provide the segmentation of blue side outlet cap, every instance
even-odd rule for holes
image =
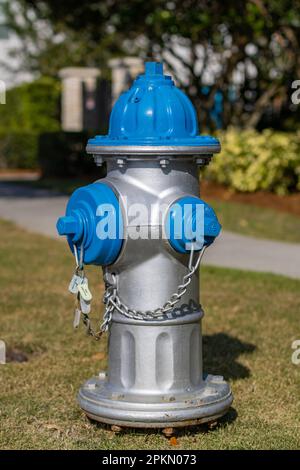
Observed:
[[[168,212],[165,225],[166,235],[171,245],[177,252],[186,253],[190,251],[192,245],[195,250],[199,251],[203,246],[207,246],[211,244],[219,234],[221,230],[221,226],[212,207],[199,198],[190,196],[181,198],[172,204]]]
[[[65,216],[59,218],[57,222],[57,230],[60,235],[66,235],[72,252],[74,251],[74,246],[76,244],[79,254],[82,246],[84,251],[84,256],[83,260],[85,264],[106,265],[112,264],[116,259],[121,249],[123,241],[123,219],[118,199],[112,189],[107,185],[103,183],[94,183],[78,189],[73,193],[68,203]]]

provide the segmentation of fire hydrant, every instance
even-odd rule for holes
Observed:
[[[162,428],[189,425],[215,420],[227,411],[232,402],[232,392],[222,376],[205,375],[202,369],[202,347],[201,320],[204,314],[199,301],[199,283],[198,268],[205,248],[213,242],[221,228],[213,209],[199,197],[198,168],[209,163],[213,154],[220,151],[219,141],[213,137],[198,135],[198,124],[194,107],[185,94],[176,87],[170,76],[164,75],[162,62],[146,62],[144,74],[137,77],[130,89],[120,96],[112,110],[108,135],[89,139],[86,152],[93,155],[96,165],[106,165],[106,176],[93,184],[77,189],[72,195],[68,203],[65,216],[58,219],[57,228],[60,235],[66,235],[76,261],[76,270],[69,289],[77,295],[78,303],[74,320],[77,327],[81,316],[89,334],[99,339],[104,331],[109,333],[108,370],[90,379],[81,387],[78,397],[79,404],[89,417],[100,422],[121,426]],[[89,317],[91,296],[83,266],[89,264],[102,266],[105,286],[104,302],[106,310],[99,331],[94,331]]]

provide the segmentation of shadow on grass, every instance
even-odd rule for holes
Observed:
[[[212,335],[203,335],[203,369],[205,373],[216,375],[223,375],[225,379],[241,379],[248,378],[251,374],[249,368],[239,363],[238,359],[240,355],[245,354],[253,353],[257,347],[253,344],[244,342],[235,337],[233,337],[224,333],[219,333]]]

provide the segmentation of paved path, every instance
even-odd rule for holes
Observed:
[[[207,250],[204,259],[204,264],[244,269],[248,270],[270,272],[300,279],[300,244],[284,243],[253,238],[244,236],[229,232],[223,231],[214,244],[212,248]],[[35,189],[24,186],[0,182],[0,217],[14,222],[26,229],[53,237],[57,237],[55,226],[57,218],[64,213],[68,197],[43,189]]]
[[[20,226],[30,231],[36,232],[53,237],[57,237],[56,228],[56,220],[60,215],[64,215],[66,205],[68,198],[64,195],[45,189],[37,189],[10,183],[0,182],[0,218],[10,220],[16,223]]]

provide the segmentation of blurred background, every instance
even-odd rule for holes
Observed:
[[[299,131],[300,106],[297,101],[297,79],[300,75],[300,2],[285,0],[257,0],[217,2],[194,0],[167,1],[153,0],[134,0],[127,2],[116,0],[82,2],[74,0],[58,1],[0,0],[0,78],[6,85],[6,105],[0,106],[0,170],[37,170],[45,178],[95,175],[96,169],[84,152],[87,136],[106,132],[110,111],[114,101],[138,73],[142,72],[144,59],[164,60],[166,70],[193,101],[198,113],[201,133],[217,133],[223,141],[223,152],[205,172],[204,179],[244,193],[265,191],[281,195],[293,193],[300,190]]]
[[[7,199],[0,201],[0,217],[8,218],[28,228],[34,227],[43,234],[56,236],[55,220],[64,210],[66,199],[55,205],[53,197],[48,203],[46,211],[41,201],[31,209],[27,197],[54,196],[54,191],[67,196],[77,187],[105,175],[105,167],[99,168],[84,151],[89,136],[107,133],[110,113],[115,100],[143,70],[145,60],[163,61],[165,69],[192,100],[198,114],[200,132],[216,135],[222,142],[222,153],[214,157],[212,163],[201,171],[201,195],[216,209],[225,230],[244,235],[300,243],[300,0],[247,0],[238,4],[234,1],[183,0],[179,1],[135,0],[128,2],[117,0],[92,1],[60,0],[0,0],[0,89],[1,95],[0,116],[0,196],[10,196],[11,207],[7,203]],[[282,258],[272,264],[263,247],[259,250],[256,243],[249,252],[250,240],[226,239],[226,232],[222,237],[223,243],[209,261],[226,266],[256,269],[295,275],[295,268],[282,272]],[[234,262],[233,250],[237,245],[239,253],[246,249],[245,259]],[[285,255],[284,249],[274,250]],[[40,193],[41,188],[50,192]],[[300,278],[300,266],[296,273]]]
[[[82,331],[73,333],[73,299],[67,288],[74,268],[74,261],[65,241],[58,241],[55,226],[57,218],[64,214],[69,195],[75,189],[104,175],[85,152],[88,137],[107,132],[111,108],[119,95],[143,69],[144,60],[163,60],[165,70],[188,95],[196,107],[201,132],[215,135],[221,140],[222,150],[201,173],[201,196],[214,208],[223,227],[221,235],[206,253],[201,271],[201,300],[207,313],[204,324],[204,363],[206,371],[223,376],[230,381],[235,396],[234,409],[212,430],[195,429],[190,433],[182,430],[178,437],[180,448],[300,448],[299,362],[291,360],[299,339],[300,283],[300,0],[233,0],[221,1],[199,0],[88,0],[0,0],[0,339],[6,344],[6,366],[0,366],[0,448],[164,449],[171,445],[160,433],[139,432],[119,435],[85,420],[75,402],[76,389],[88,376],[106,368],[106,340],[94,344]],[[94,298],[92,322],[101,319],[103,286],[99,270],[89,266],[87,270]]]

